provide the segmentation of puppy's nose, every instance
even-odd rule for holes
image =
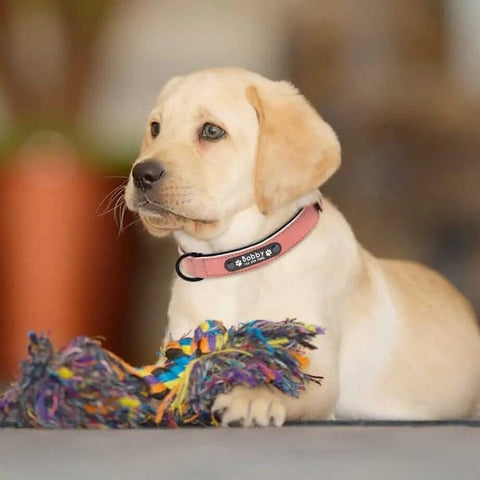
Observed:
[[[161,165],[157,160],[149,159],[144,161],[137,163],[132,170],[132,174],[134,185],[139,188],[144,192],[152,188],[155,183],[161,178],[164,173],[164,171]]]

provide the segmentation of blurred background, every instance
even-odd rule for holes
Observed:
[[[19,360],[25,357],[28,330],[50,332],[58,347],[77,334],[104,336],[106,346],[135,364],[152,361],[162,336],[176,251],[172,241],[152,239],[128,213],[117,226],[113,215],[122,216],[117,203],[131,163],[135,159],[149,111],[162,85],[172,76],[211,66],[237,65],[253,70],[273,79],[287,79],[295,83],[338,133],[343,147],[343,167],[323,189],[350,221],[361,243],[378,255],[419,260],[443,272],[480,309],[480,108],[480,0],[325,0],[319,1],[269,0],[0,0],[0,316],[0,374],[5,378],[14,374]]]

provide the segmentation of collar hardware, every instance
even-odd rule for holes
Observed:
[[[302,209],[277,231],[260,241],[254,244],[234,250],[212,254],[203,254],[196,252],[185,253],[180,249],[181,256],[176,261],[175,268],[177,275],[185,281],[196,282],[209,278],[220,277],[240,273],[267,265],[293,248],[305,238],[312,230],[318,221],[322,206],[319,202]]]

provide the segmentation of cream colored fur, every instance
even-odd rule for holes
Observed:
[[[467,301],[442,277],[426,267],[414,263],[377,259],[362,248],[357,242],[346,220],[331,202],[327,201],[315,230],[299,246],[266,267],[238,275],[192,283],[174,278],[167,330],[176,338],[189,331],[206,318],[221,319],[228,325],[257,318],[276,320],[291,318],[324,326],[327,332],[316,341],[318,348],[311,355],[310,372],[325,376],[322,386],[310,385],[300,399],[292,399],[265,389],[239,389],[218,398],[213,408],[222,412],[224,425],[237,420],[245,425],[280,425],[286,420],[344,418],[375,419],[426,419],[465,418],[472,416],[480,401],[480,333],[473,313]],[[163,164],[165,175],[156,187],[147,193],[151,207],[141,207],[143,194],[129,182],[125,196],[130,209],[138,212],[149,232],[160,237],[171,232],[182,250],[210,253],[233,249],[258,241],[281,226],[302,206],[313,202],[319,195],[318,189],[340,165],[340,147],[332,130],[289,83],[271,81],[242,69],[218,69],[198,72],[171,80],[158,98],[149,120],[161,122],[161,134],[152,140],[148,126],[138,161],[153,158]],[[216,123],[227,131],[226,136],[212,143],[198,137],[204,122]]]

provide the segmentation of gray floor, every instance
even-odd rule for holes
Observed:
[[[93,480],[153,479],[157,480],[174,479],[220,479],[224,480],[249,479],[299,480],[305,478],[366,480],[427,479],[480,480],[480,428],[462,425],[424,426],[379,426],[326,425],[322,426],[292,426],[279,429],[210,429],[95,431],[76,430],[68,431],[0,430],[0,480],[50,479]]]

